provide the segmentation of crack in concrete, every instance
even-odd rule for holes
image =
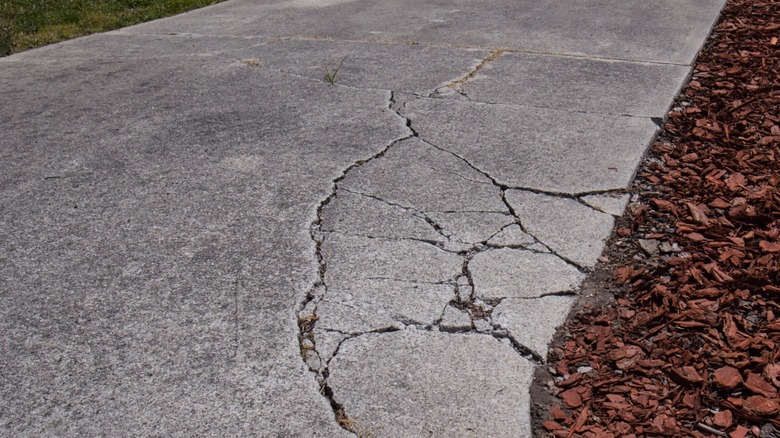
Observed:
[[[500,51],[507,53],[519,53],[554,56],[581,59],[590,59],[612,61],[622,61],[648,65],[671,65],[689,67],[691,66],[685,63],[654,60],[645,60],[584,54],[573,52],[563,52],[506,47],[460,44],[445,44],[413,40],[401,40],[389,38],[382,40],[374,40],[343,38],[337,38],[328,36],[308,35],[303,34],[282,36],[276,35],[250,35],[246,36],[225,34],[176,33],[141,32],[129,32],[121,29],[111,32],[115,35],[132,36],[149,36],[177,38],[185,37],[220,38],[265,39],[265,43],[275,43],[287,41],[323,41],[372,45],[403,46],[415,46],[433,48]]]
[[[520,246],[525,250],[539,253],[548,251],[582,272],[587,272],[582,267],[558,254],[532,234],[525,229],[520,218],[505,196],[508,190],[516,189],[503,184],[462,157],[422,138],[412,125],[411,120],[400,113],[406,103],[399,103],[394,92],[390,91],[388,109],[396,113],[406,124],[409,134],[393,141],[369,158],[354,162],[333,181],[332,191],[316,208],[316,217],[310,226],[310,235],[315,244],[315,255],[319,275],[299,307],[298,316],[300,354],[304,362],[319,384],[321,393],[329,402],[337,422],[343,429],[360,436],[356,424],[348,415],[343,405],[338,402],[328,381],[331,361],[337,356],[343,343],[363,335],[393,332],[403,329],[445,333],[455,335],[468,333],[489,336],[503,342],[508,342],[519,355],[537,365],[544,365],[544,359],[513,337],[509,331],[492,320],[493,310],[506,298],[486,299],[479,297],[469,265],[474,255],[497,248],[487,242],[507,227],[517,225],[535,241],[532,245],[539,245],[547,251],[525,245]],[[333,234],[350,235],[363,238],[393,241],[414,241],[434,246],[440,250],[457,254],[463,258],[461,272],[451,280],[426,282],[383,276],[371,277],[367,280],[387,280],[453,286],[453,297],[429,325],[398,315],[392,317],[402,328],[395,326],[381,328],[363,332],[348,333],[323,327],[322,332],[345,336],[336,345],[330,357],[325,360],[317,348],[315,329],[318,319],[318,306],[328,292],[326,281],[327,264],[321,248],[326,237]],[[453,233],[449,233],[436,221],[427,212],[370,194],[340,187],[340,183],[352,170],[384,156],[394,145],[411,138],[415,138],[438,150],[452,155],[483,176],[498,189],[506,211],[480,213],[502,213],[514,219],[483,241],[465,245],[457,251],[446,248],[447,243],[453,243]],[[414,238],[395,238],[322,230],[324,207],[332,201],[340,190],[369,198],[400,209],[424,221],[443,238],[446,242]],[[446,311],[449,306],[465,312],[471,321],[470,327],[442,327]],[[503,52],[496,51],[465,76],[465,81],[472,77],[489,62],[497,58]],[[546,293],[532,299],[558,295],[576,295],[576,290]],[[563,197],[577,199],[572,194]]]
[[[433,94],[441,94],[442,89],[447,88],[463,96],[469,100],[470,99],[462,88],[483,69],[490,63],[499,58],[504,53],[508,51],[504,49],[497,49],[492,51],[489,55],[480,61],[480,62],[464,75],[452,81],[443,87],[438,87]]]

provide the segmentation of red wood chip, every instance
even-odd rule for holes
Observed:
[[[732,367],[727,366],[718,369],[714,371],[712,375],[714,383],[721,387],[730,389],[735,387],[740,384],[743,380],[738,370]]]
[[[763,373],[764,377],[773,383],[776,387],[780,388],[780,365],[776,364],[768,364],[764,369]]]
[[[742,426],[738,426],[735,430],[729,433],[729,437],[732,438],[742,438],[746,437],[749,432],[747,428]]]
[[[750,414],[760,416],[770,416],[780,412],[780,404],[776,401],[767,398],[762,396],[749,396],[744,402],[743,406],[744,410]]]
[[[720,427],[727,429],[727,428],[731,427],[733,420],[733,416],[731,410],[724,410],[716,413],[713,417],[713,424]]]
[[[763,379],[760,375],[752,373],[748,373],[748,376],[745,382],[745,387],[754,393],[762,395],[769,398],[777,398],[777,392],[774,387]]]
[[[582,399],[576,388],[572,388],[559,394],[560,397],[568,408],[576,408],[582,406]]]

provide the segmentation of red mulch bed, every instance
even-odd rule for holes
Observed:
[[[642,245],[643,253],[613,271],[614,281],[623,286],[611,307],[581,311],[570,319],[552,362],[560,406],[553,406],[544,427],[555,437],[642,437],[647,436],[692,437],[780,437],[780,247],[780,41],[780,1],[729,0],[715,31],[698,59],[692,79],[678,99],[636,182],[639,200],[631,204],[616,237]]]

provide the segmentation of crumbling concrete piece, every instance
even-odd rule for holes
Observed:
[[[487,243],[489,246],[502,247],[519,247],[535,243],[535,239],[530,235],[524,232],[519,225],[514,224],[504,228],[490,239]]]
[[[585,276],[575,267],[553,254],[537,253],[525,250],[504,248],[480,252],[474,256],[469,264],[474,286],[475,295],[484,299],[515,298],[532,298],[551,293],[576,290]]]
[[[523,190],[508,190],[505,197],[515,211],[527,231],[542,242],[558,255],[584,267],[591,267],[595,266],[613,229],[614,219],[611,215],[599,212],[572,199],[535,193]]]
[[[331,362],[328,382],[333,391],[334,400],[343,405],[346,414],[360,434],[379,438],[458,437],[531,437],[528,388],[533,378],[533,365],[506,344],[488,335],[472,334],[452,334],[412,330],[402,330],[383,334],[368,334],[345,341]]]
[[[424,219],[408,209],[388,204],[380,200],[342,190],[338,190],[329,203],[322,208],[321,217],[321,230],[327,232],[336,232],[361,236],[380,237],[394,239],[413,239],[440,242],[446,240],[444,236],[436,231],[433,226]]]
[[[448,332],[467,331],[471,329],[471,319],[468,313],[452,306],[447,306],[444,313],[440,326],[441,330]]]
[[[454,298],[454,284],[444,284],[418,283],[393,280],[358,280],[342,282],[335,286],[329,287],[327,296],[319,303],[317,313],[318,319],[316,327],[353,334],[389,328],[402,328],[409,324],[418,325],[432,325],[441,315],[441,309]]]
[[[578,297],[572,296],[547,296],[535,299],[506,299],[496,306],[492,314],[492,321],[496,326],[506,329],[511,337],[546,361],[548,344],[552,339],[557,327],[564,323],[571,307]]]

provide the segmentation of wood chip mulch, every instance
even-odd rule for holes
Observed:
[[[584,309],[570,319],[564,337],[552,351],[550,366],[560,404],[551,407],[549,420],[542,424],[551,436],[573,438],[669,436],[674,437],[780,437],[780,218],[780,31],[780,1],[730,0],[695,66],[693,77],[676,102],[660,136],[639,174],[636,195],[615,237],[634,242],[637,254],[613,271],[614,281],[623,286],[612,305],[602,309]]]

